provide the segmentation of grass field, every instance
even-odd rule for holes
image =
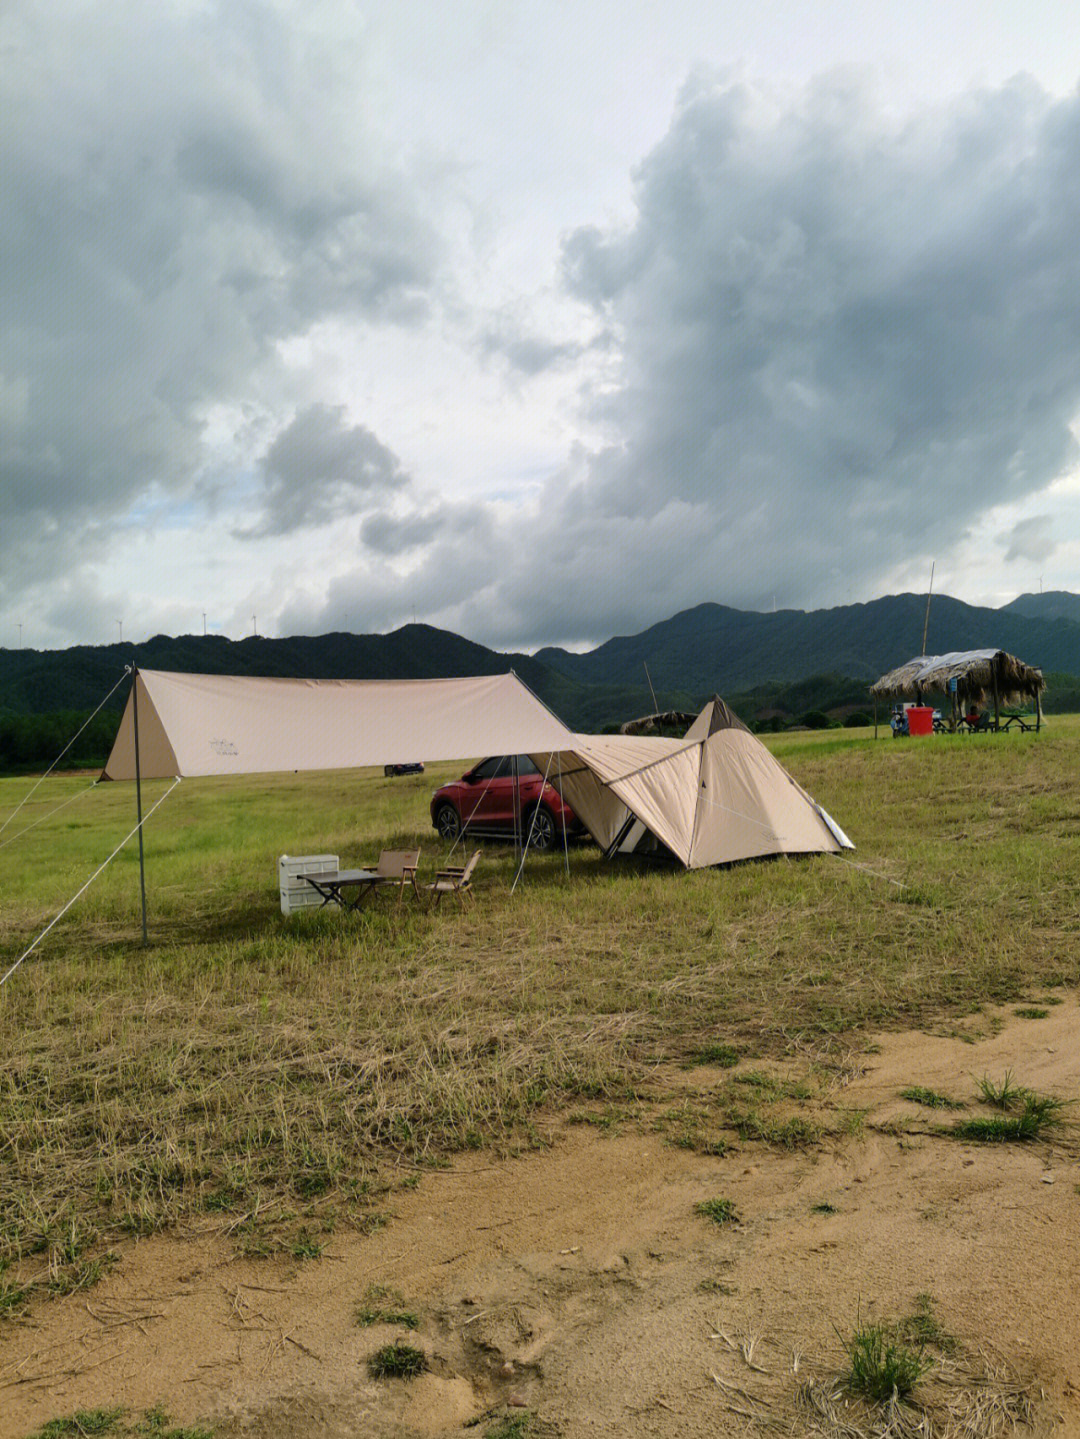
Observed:
[[[1077,982],[1080,719],[1056,717],[1042,734],[874,742],[866,731],[777,737],[769,746],[857,842],[854,863],[825,856],[688,874],[604,862],[591,846],[571,850],[567,878],[561,856],[532,858],[514,896],[512,851],[488,844],[477,877],[477,905],[429,912],[383,895],[362,914],[280,915],[275,881],[278,854],[332,851],[353,865],[387,847],[421,846],[425,872],[444,857],[427,818],[429,792],[464,766],[438,766],[419,778],[387,780],[370,772],[184,782],[149,822],[146,838],[151,948],[139,946],[137,848],[131,843],[0,991],[0,1309],[14,1309],[29,1286],[67,1292],[100,1274],[112,1238],[214,1215],[247,1251],[317,1255],[333,1224],[381,1225],[393,1190],[462,1147],[540,1143],[546,1118],[556,1112],[605,1110],[659,1098],[658,1074],[723,1046],[747,1060],[899,1026],[946,1026],[988,1002],[1044,1000],[1056,985]],[[75,775],[48,781],[0,837],[7,863],[0,919],[0,973],[8,967],[135,822],[133,785],[101,785],[47,820],[43,815],[90,782]],[[20,801],[28,782],[1,780],[0,823]],[[168,787],[157,782],[144,790],[147,806]]]

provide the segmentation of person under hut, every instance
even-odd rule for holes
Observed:
[[[968,704],[963,719],[963,723],[971,732],[975,732],[988,730],[991,726],[989,715],[982,713],[977,703],[972,699]]]

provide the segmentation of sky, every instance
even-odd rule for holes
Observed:
[[[927,587],[995,606],[1024,591],[1080,588],[1080,6],[1048,0],[761,0],[752,6],[730,0],[456,0],[226,0],[0,0],[0,521],[0,646],[48,648],[205,631],[232,636],[385,631],[420,620],[501,649],[590,646],[708,600],[750,609],[827,607]]]

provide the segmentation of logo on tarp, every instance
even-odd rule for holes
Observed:
[[[220,757],[237,757],[239,753],[238,748],[234,742],[222,739],[211,739],[209,742],[211,750]]]

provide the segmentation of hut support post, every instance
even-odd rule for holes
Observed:
[[[996,663],[992,663],[991,669],[992,677],[995,720],[995,732],[1000,731],[1000,704],[998,680]]]
[[[878,702],[875,696],[874,705],[874,736],[875,742],[878,738]]]
[[[1036,720],[1036,732],[1038,733],[1041,728],[1041,699],[1040,692],[1036,689],[1035,694]]]

